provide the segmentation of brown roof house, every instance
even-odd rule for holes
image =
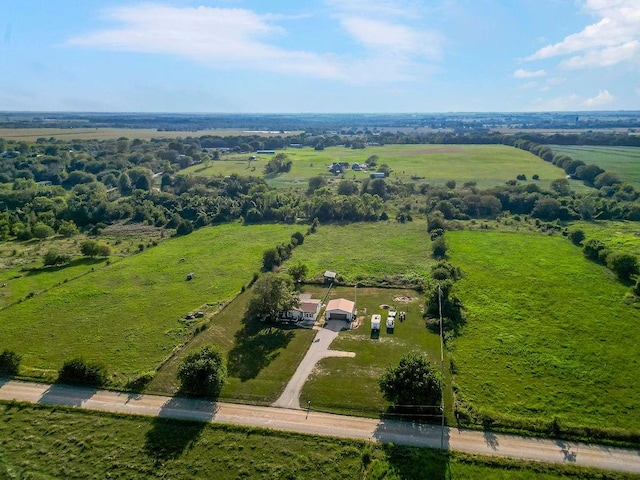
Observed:
[[[285,313],[284,318],[299,321],[315,321],[317,318],[322,306],[322,301],[318,299],[313,299],[310,294],[298,294],[299,305],[291,310]]]

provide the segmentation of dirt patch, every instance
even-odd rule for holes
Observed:
[[[363,316],[359,316],[361,317],[357,317],[354,321],[351,322],[351,330],[359,328],[362,324],[364,320],[365,317]]]
[[[415,301],[418,300],[418,297],[417,297],[397,296],[393,298],[394,302],[401,303],[410,303]]]

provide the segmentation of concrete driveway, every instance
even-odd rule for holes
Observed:
[[[327,322],[324,328],[319,328],[316,335],[305,356],[280,397],[271,406],[285,408],[300,409],[299,397],[304,384],[313,370],[318,361],[327,357],[354,357],[356,353],[343,351],[329,350],[329,346],[338,335],[341,330],[350,328],[348,322],[337,320],[332,320]]]

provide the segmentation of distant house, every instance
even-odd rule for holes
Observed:
[[[275,150],[257,150],[256,153],[259,154],[271,155],[275,155]]]
[[[333,162],[328,168],[330,172],[336,175],[341,174],[344,172],[345,168],[342,164],[338,162]]]
[[[296,321],[302,321],[306,320],[311,321],[315,321],[319,315],[322,305],[322,301],[319,299],[313,299],[310,294],[300,294],[298,297],[299,303],[298,307],[295,307],[287,312],[283,316],[284,319],[290,319]]]
[[[386,176],[384,172],[372,172],[374,173],[370,173],[370,178],[374,179],[377,178],[385,178],[385,176]]]
[[[356,171],[360,171],[361,170],[361,166],[357,163],[354,163],[352,166],[352,170]]]
[[[299,143],[292,143],[288,146],[291,148],[303,148],[303,145]]]
[[[334,299],[328,302],[325,312],[325,320],[344,320],[351,321],[355,318],[356,314],[355,302],[341,298],[339,299]]]

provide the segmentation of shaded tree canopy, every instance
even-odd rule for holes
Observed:
[[[402,357],[398,365],[394,367],[389,367],[381,376],[378,381],[380,389],[385,399],[399,406],[403,405],[416,407],[423,406],[435,406],[440,405],[441,401],[443,382],[441,374],[429,361],[426,356],[414,353],[409,353]]]
[[[258,279],[252,287],[252,296],[247,305],[247,316],[251,318],[274,321],[277,317],[279,313],[288,311],[298,305],[299,303],[293,283],[289,276],[271,273],[267,273]]]

